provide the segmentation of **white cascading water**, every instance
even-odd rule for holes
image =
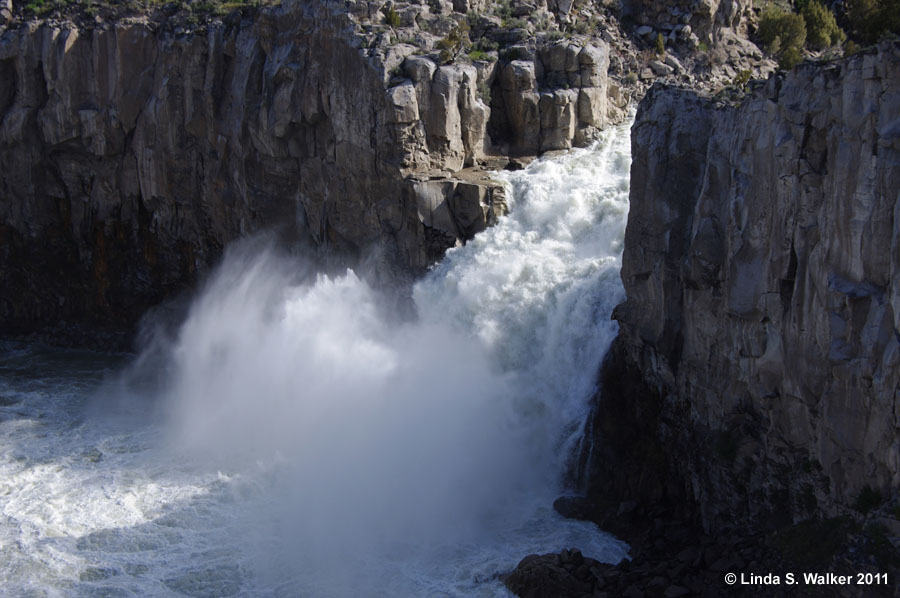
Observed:
[[[552,510],[552,500],[563,491],[562,476],[586,416],[599,362],[617,330],[609,315],[622,296],[619,272],[627,208],[630,122],[610,130],[596,147],[533,163],[526,171],[499,174],[511,187],[511,215],[447,257],[413,289],[418,318],[410,323],[387,312],[379,296],[353,273],[298,284],[291,275],[296,263],[265,251],[231,251],[165,352],[168,361],[150,400],[110,371],[121,367],[107,355],[6,348],[0,361],[0,579],[6,596],[509,596],[498,577],[525,555],[576,546],[593,558],[617,563],[628,548],[591,524],[563,519]]]

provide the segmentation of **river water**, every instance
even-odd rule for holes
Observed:
[[[156,334],[141,357],[58,350],[10,343],[0,345],[0,580],[3,596],[305,596],[316,597],[509,596],[497,578],[528,554],[577,546],[588,556],[612,563],[626,556],[627,546],[590,524],[560,518],[551,503],[564,490],[562,475],[585,421],[599,363],[617,330],[609,315],[623,296],[619,275],[627,209],[630,122],[609,131],[596,146],[534,163],[523,171],[499,174],[510,186],[511,215],[447,257],[414,288],[416,319],[392,313],[389,304],[354,273],[299,279],[297,261],[251,244],[231,250],[194,302],[184,323],[173,332]]]

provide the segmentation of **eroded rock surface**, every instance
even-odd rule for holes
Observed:
[[[623,3],[623,11],[645,28],[639,33],[655,36],[660,33],[665,38],[689,38],[706,43],[712,43],[719,38],[730,33],[745,33],[752,14],[753,3],[749,0],[679,0],[675,2],[665,2],[658,0],[628,0]]]
[[[139,22],[89,30],[33,24],[6,33],[0,42],[0,88],[8,90],[0,104],[0,186],[3,196],[0,218],[4,291],[0,303],[2,329],[23,330],[54,320],[79,319],[103,323],[125,323],[209,266],[229,240],[272,225],[318,246],[331,245],[352,254],[384,236],[390,236],[407,264],[423,264],[424,256],[408,211],[399,198],[400,177],[386,177],[402,160],[390,130],[381,75],[344,33],[346,17],[301,2],[262,14],[255,22],[236,27],[211,26],[204,35],[176,36],[156,31]]]
[[[644,37],[619,23],[619,4],[537,0],[513,4],[481,1],[391,2],[290,0],[281,6],[243,7],[226,16],[170,5],[137,9],[133,6],[57,4],[37,16],[21,2],[0,27],[0,269],[7,291],[0,299],[0,333],[21,333],[72,322],[85,330],[128,327],[148,307],[190,285],[218,258],[227,242],[256,231],[277,228],[282,236],[346,265],[361,259],[406,280],[495,220],[505,206],[494,185],[458,175],[461,169],[515,166],[540,153],[587,145],[604,126],[623,120],[628,102],[656,79],[717,89],[745,70],[761,77],[772,65],[740,34],[746,23],[741,3],[722,2],[710,8],[677,5],[694,16],[673,25],[655,71],[646,65],[655,34]],[[702,23],[718,23],[708,57],[685,31]],[[637,7],[649,19],[659,17],[659,5]],[[481,188],[476,192],[456,183],[463,180]]]
[[[0,297],[0,332],[19,333],[69,322],[95,329],[127,327],[150,306],[190,284],[218,258],[227,242],[265,228],[350,264],[374,252],[385,269],[419,273],[452,246],[470,238],[506,211],[502,188],[478,176],[458,177],[459,170],[491,160],[502,166],[499,146],[507,142],[487,132],[492,113],[487,95],[503,65],[496,58],[477,64],[441,64],[433,52],[394,40],[370,41],[366,20],[383,13],[354,2],[290,2],[227,25],[214,21],[201,31],[183,35],[140,17],[84,30],[70,23],[30,21],[2,32],[0,50],[0,268],[5,290]],[[509,127],[519,131],[533,125],[548,132],[525,154],[583,143],[608,120],[605,51],[593,46],[565,47],[576,62],[563,64],[570,89],[544,93],[551,100],[542,113],[502,116]],[[537,107],[537,79],[529,79]]]
[[[900,247],[900,45],[890,42],[871,52],[828,65],[804,65],[782,79],[772,78],[737,107],[718,105],[689,91],[655,87],[641,103],[634,130],[631,202],[622,273],[628,299],[615,312],[621,327],[612,365],[642,381],[645,391],[626,398],[606,397],[602,400],[631,414],[634,426],[651,426],[650,445],[630,454],[648,465],[632,474],[613,472],[595,459],[599,484],[614,485],[613,477],[630,477],[621,487],[654,500],[685,497],[697,507],[700,520],[712,530],[740,523],[769,528],[812,516],[844,513],[869,486],[887,496],[900,486]]]

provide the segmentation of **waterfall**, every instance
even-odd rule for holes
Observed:
[[[232,250],[193,304],[176,337],[167,343],[163,385],[155,391],[159,415],[144,426],[90,415],[73,423],[53,396],[84,397],[65,380],[36,392],[11,375],[11,362],[0,363],[0,393],[22,396],[19,414],[50,430],[50,440],[33,426],[0,424],[0,481],[0,539],[7,558],[0,575],[13,589],[42,588],[52,595],[86,594],[113,589],[142,595],[245,596],[505,596],[497,576],[527,554],[577,546],[590,556],[613,562],[623,557],[626,546],[587,523],[564,520],[550,508],[586,418],[600,360],[617,332],[609,314],[623,296],[619,273],[627,209],[630,122],[610,130],[594,147],[533,163],[525,171],[498,173],[510,186],[511,215],[446,256],[414,289],[415,318],[395,314],[355,272],[297,280],[296,259],[257,249]],[[122,385],[106,384],[99,394],[128,395]],[[37,510],[28,506],[25,487],[47,505]]]

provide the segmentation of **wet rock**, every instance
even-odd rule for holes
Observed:
[[[577,122],[577,108],[578,90],[570,89],[566,89],[540,94],[539,102],[541,139],[540,150],[542,151],[565,149],[570,148],[575,134]]]
[[[594,571],[603,566],[596,560],[584,557],[578,549],[564,550],[560,554],[528,555],[518,564],[515,570],[503,578],[504,584],[514,593],[521,598],[556,598],[590,596],[598,589],[598,580]]]
[[[511,158],[506,166],[506,170],[515,171],[522,170],[528,166],[534,159],[530,157]]]
[[[580,496],[564,496],[556,499],[553,504],[553,509],[563,516],[571,519],[586,520],[591,518],[596,510],[596,506],[591,500],[586,497]]]

